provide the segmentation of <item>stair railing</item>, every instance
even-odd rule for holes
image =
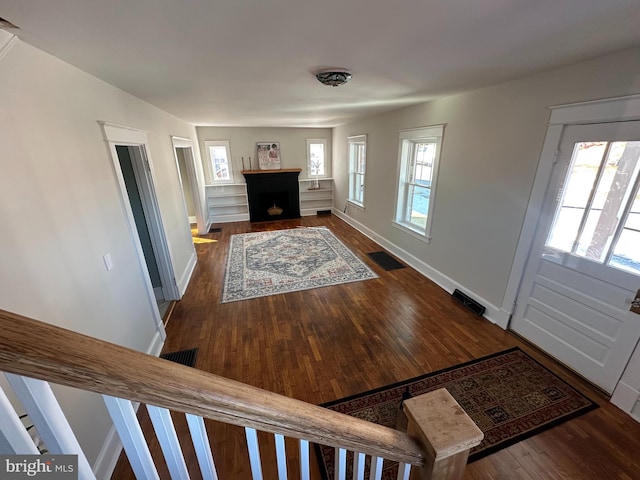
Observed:
[[[405,401],[404,408],[408,421],[407,433],[375,424],[232,380],[168,361],[9,312],[0,310],[0,370],[28,378],[28,382],[45,381],[102,394],[137,479],[153,479],[159,477],[137,419],[134,402],[146,405],[172,479],[188,479],[189,475],[169,411],[185,413],[203,478],[217,480],[217,474],[203,419],[209,419],[244,427],[253,480],[263,479],[257,430],[274,434],[279,480],[288,479],[284,436],[299,439],[300,479],[309,479],[309,442],[336,447],[335,479],[345,479],[347,451],[353,451],[353,479],[364,479],[364,457],[371,456],[369,478],[380,479],[383,459],[399,463],[398,479],[431,479],[454,480],[462,477],[470,449],[482,441],[483,435],[446,390],[440,390]],[[75,447],[62,448],[56,453],[78,453]]]

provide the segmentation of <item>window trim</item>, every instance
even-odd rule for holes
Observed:
[[[207,165],[208,165],[207,171],[211,185],[216,184],[227,184],[234,183],[234,176],[230,146],[230,140],[210,140],[204,142],[206,155],[208,161]],[[228,161],[229,177],[228,179],[216,179],[215,175],[215,171],[211,154],[210,147],[214,147],[219,146],[225,147]]]
[[[367,135],[365,134],[347,136],[347,152],[349,164],[348,187],[348,195],[347,202],[364,209],[364,205],[366,197],[366,189],[365,185],[366,181],[367,146]],[[352,145],[358,145],[363,143],[364,147],[364,168],[362,172],[355,171],[355,159],[351,157]],[[355,198],[355,189],[353,188],[354,184],[352,180],[355,175],[362,175],[362,200]]]
[[[330,178],[330,163],[328,159],[327,148],[328,143],[326,138],[318,138],[314,139],[306,139],[307,168],[307,178],[311,179],[314,178]],[[310,147],[314,144],[322,144],[324,148],[324,174],[320,175],[312,175],[311,158],[311,154]]]
[[[399,131],[399,138],[397,172],[397,182],[395,215],[392,221],[393,225],[421,240],[429,243],[432,237],[432,228],[439,167],[445,124],[432,126],[409,129]],[[436,149],[433,161],[429,199],[426,224],[424,230],[412,223],[404,221],[405,212],[408,202],[408,184],[409,170],[412,164],[411,160],[415,151],[413,147],[417,143],[435,143]]]

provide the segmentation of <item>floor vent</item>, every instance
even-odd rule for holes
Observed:
[[[386,271],[398,269],[405,268],[405,265],[400,262],[390,255],[383,251],[376,252],[367,253],[367,255]]]
[[[485,313],[486,309],[485,307],[465,294],[456,288],[451,296],[458,301],[464,306],[470,310],[477,315],[481,316]]]
[[[319,210],[316,212],[318,216],[325,215],[331,215],[332,213],[332,211],[330,210]]]
[[[209,232],[210,233],[217,233],[221,232],[222,229],[219,227],[210,227]]]
[[[198,351],[198,347],[193,349],[185,350],[163,354],[159,357],[174,362],[191,367],[194,367]]]

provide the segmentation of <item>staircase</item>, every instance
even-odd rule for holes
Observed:
[[[480,443],[484,435],[444,389],[407,400],[403,405],[407,432],[388,428],[267,391],[8,312],[0,310],[0,370],[4,371],[15,394],[37,429],[51,454],[78,454],[78,479],[92,480],[96,478],[58,404],[48,382],[101,394],[137,479],[160,479],[136,413],[139,404],[145,405],[172,480],[191,478],[182,449],[170,412],[185,414],[202,479],[219,479],[204,420],[208,419],[242,427],[245,433],[248,463],[254,480],[264,479],[263,466],[275,460],[278,480],[293,478],[310,479],[310,443],[327,445],[336,449],[335,479],[346,480],[348,451],[353,452],[353,479],[381,479],[383,460],[399,463],[398,479],[425,479],[452,480],[462,478],[470,448]],[[0,390],[0,454],[40,454],[5,393]],[[295,472],[288,471],[286,444],[286,437],[296,440],[299,463]],[[275,458],[263,458],[258,432],[268,432],[275,444]],[[371,467],[365,470],[367,456]]]

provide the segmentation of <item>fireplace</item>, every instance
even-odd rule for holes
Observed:
[[[301,169],[284,169],[268,171],[252,170],[242,172],[246,180],[250,219],[251,222],[299,218],[300,214],[298,177]]]

